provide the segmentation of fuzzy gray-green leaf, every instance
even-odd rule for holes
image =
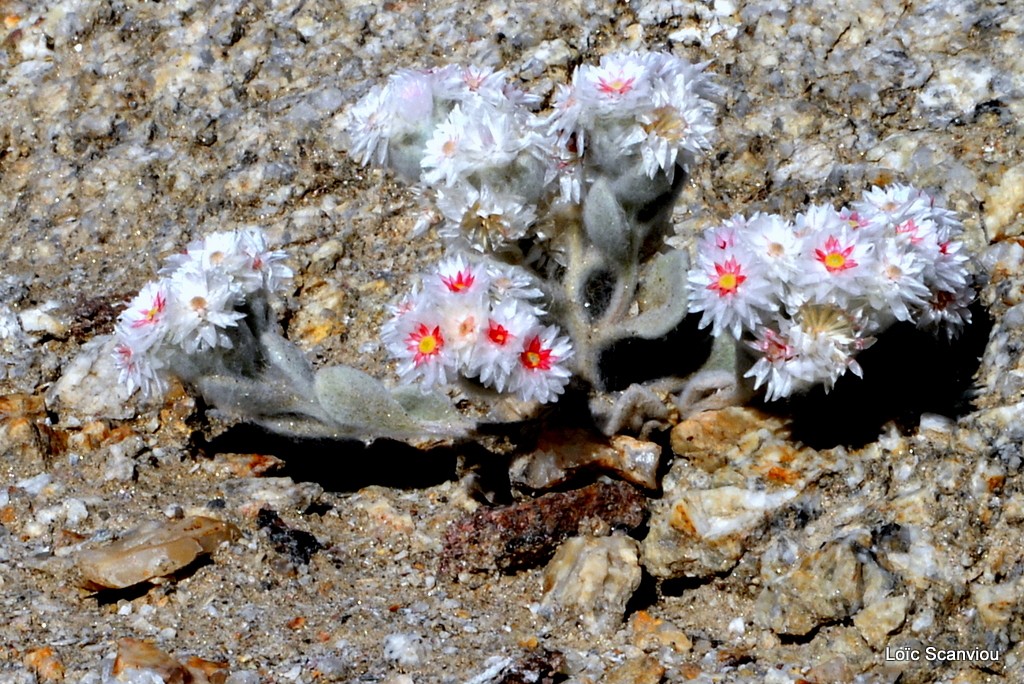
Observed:
[[[588,191],[583,203],[583,222],[588,239],[606,256],[612,267],[617,267],[633,257],[631,230],[625,214],[615,196],[608,181],[600,176]]]
[[[673,250],[656,257],[649,266],[641,284],[637,299],[644,311],[622,325],[628,335],[648,339],[656,339],[667,334],[680,323],[687,313],[688,303],[688,287],[686,281],[686,274],[690,261],[683,250]]]

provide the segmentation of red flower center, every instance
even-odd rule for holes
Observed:
[[[508,330],[500,324],[490,321],[489,324],[488,337],[493,343],[499,346],[504,346],[508,341],[511,336]]]
[[[468,270],[464,271],[460,271],[454,276],[441,276],[441,279],[444,284],[451,292],[458,293],[468,290],[475,282],[475,278],[471,271]]]
[[[543,348],[540,338],[534,335],[527,344],[520,356],[521,363],[526,368],[530,370],[539,370],[546,371],[551,369],[552,362],[557,359],[552,359],[552,350]]]

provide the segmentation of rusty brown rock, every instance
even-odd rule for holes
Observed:
[[[608,672],[602,680],[603,684],[658,684],[665,674],[666,670],[655,657],[646,655],[641,657],[630,659]]]
[[[760,431],[765,430],[776,433],[780,438],[785,436],[785,424],[782,420],[749,408],[733,407],[715,411],[705,411],[679,423],[671,432],[671,448],[675,454],[686,458],[697,467],[711,473],[726,463],[729,449],[738,447],[742,451],[751,451],[757,449]]]
[[[44,460],[65,450],[66,446],[66,435],[62,431],[54,429],[48,422],[43,396],[39,395],[20,394],[0,395],[0,455],[13,454],[23,461],[33,460]]]
[[[190,684],[194,681],[191,673],[179,662],[150,642],[132,638],[120,638],[117,643],[117,654],[113,668],[115,678],[132,670],[149,670],[161,677],[165,684]]]
[[[655,651],[666,646],[678,653],[685,653],[692,650],[692,643],[688,636],[674,624],[663,619],[652,616],[648,611],[640,610],[633,614],[630,620],[630,625],[632,632],[632,643],[646,652]]]
[[[236,453],[217,453],[212,460],[203,464],[204,470],[218,476],[243,478],[254,477],[260,477],[280,471],[284,465],[284,461],[274,455],[253,453],[244,454]]]
[[[222,542],[236,539],[240,532],[234,525],[211,518],[199,516],[179,520],[150,522],[132,530],[118,540],[100,548],[82,551],[78,559],[78,566],[89,589],[121,589],[149,580],[169,575],[187,566],[201,555],[212,553]]]
[[[64,681],[65,669],[61,659],[51,646],[31,650],[26,653],[23,660],[26,666],[32,670],[40,682],[55,682]]]
[[[547,494],[533,500],[491,509],[481,509],[456,522],[446,534],[441,561],[441,572],[454,575],[464,572],[510,571],[539,565],[547,561],[561,542],[568,537],[594,533],[615,528],[635,529],[645,520],[647,499],[628,483],[596,483],[577,490]]]

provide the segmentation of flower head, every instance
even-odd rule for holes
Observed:
[[[759,262],[747,251],[737,247],[699,254],[697,266],[692,269],[688,277],[690,286],[690,312],[703,312],[700,324],[701,328],[712,325],[713,335],[727,331],[735,337],[739,337],[742,330],[751,330],[760,325],[766,315],[777,308],[777,303],[773,301],[771,284],[766,280]]]
[[[525,401],[535,400],[546,404],[562,393],[571,376],[570,372],[565,364],[572,355],[572,347],[567,337],[561,336],[556,326],[537,326],[525,333],[518,355],[518,362],[514,365],[509,381],[509,391],[516,393]]]

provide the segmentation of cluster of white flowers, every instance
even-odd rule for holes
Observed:
[[[702,312],[701,327],[712,326],[714,335],[725,332],[745,341],[759,357],[746,375],[755,379],[755,388],[767,383],[767,397],[771,401],[822,383],[827,391],[846,370],[862,375],[854,355],[874,342],[874,337],[898,320],[940,330],[952,338],[972,318],[968,308],[974,296],[967,267],[968,258],[959,240],[963,227],[952,211],[936,206],[934,198],[906,184],[868,190],[853,206],[839,210],[827,205],[813,206],[790,222],[774,215],[757,214],[750,218],[736,217],[705,233],[698,247],[698,262],[689,275],[691,312]]]
[[[606,56],[598,66],[578,66],[570,86],[560,86],[549,114],[536,113],[541,98],[510,85],[505,72],[476,67],[447,66],[425,71],[401,70],[364,96],[348,113],[347,124],[352,154],[361,162],[389,166],[413,182],[419,182],[440,214],[439,234],[455,247],[486,251],[500,249],[525,237],[537,237],[546,209],[559,200],[577,205],[593,173],[630,173],[638,164],[650,179],[663,170],[670,182],[677,164],[687,167],[699,153],[709,149],[714,108],[708,98],[713,89],[700,66],[668,54],[631,52]],[[417,224],[420,231],[430,223],[426,218]]]
[[[286,256],[283,252],[269,250],[263,233],[255,228],[236,231],[215,233],[189,244],[185,252],[167,257],[159,280],[147,283],[120,315],[115,330],[116,342],[114,358],[120,373],[120,381],[133,391],[138,387],[146,397],[156,396],[166,391],[166,375],[175,355],[204,353],[217,348],[230,349],[233,345],[231,331],[237,328],[246,314],[240,310],[247,299],[279,290],[293,272],[280,261]]]
[[[476,378],[484,386],[546,404],[561,394],[571,375],[565,364],[572,354],[571,344],[556,326],[544,325],[540,317],[544,312],[536,303],[542,294],[531,276],[523,269],[486,258],[472,258],[459,254],[442,261],[435,270],[426,275],[421,286],[393,308],[394,315],[383,327],[382,338],[389,352],[399,362],[398,373],[404,382],[418,382],[425,390],[450,383],[456,377]]]
[[[641,53],[631,52],[604,56],[597,66],[583,64],[574,71],[570,86],[560,85],[554,101],[554,113],[547,121],[548,130],[557,137],[563,171],[562,196],[579,200],[578,178],[583,174],[578,161],[588,153],[594,153],[597,165],[614,167],[639,154],[644,172],[652,179],[661,170],[671,182],[677,164],[687,169],[696,158],[710,148],[714,134],[715,87],[703,70],[707,64],[695,65],[664,52]]]
[[[349,111],[347,127],[352,143],[350,152],[362,162],[389,166],[413,182],[420,181],[445,220],[440,229],[441,236],[452,242],[468,244],[481,251],[497,247],[528,235],[537,218],[536,209],[543,195],[545,145],[538,117],[533,112],[540,99],[510,85],[505,72],[487,68],[451,66],[422,71],[404,69],[391,76],[386,83],[371,90]],[[423,219],[417,229],[424,229],[429,223]]]

